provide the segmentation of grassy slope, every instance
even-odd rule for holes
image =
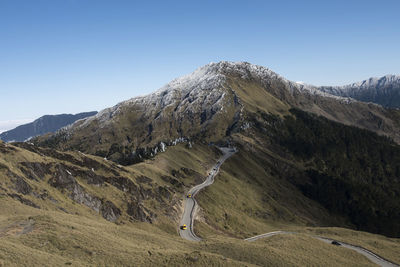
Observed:
[[[34,209],[18,203],[1,199],[0,214],[0,263],[6,265],[55,266],[65,265],[80,266],[127,266],[174,265],[215,266],[272,265],[277,266],[310,264],[333,266],[338,263],[350,266],[368,266],[369,262],[361,256],[353,252],[317,241],[305,236],[288,236],[251,243],[235,239],[225,238],[221,236],[199,243],[184,241],[175,234],[169,234],[161,230],[155,225],[144,223],[129,223],[122,225],[117,225],[91,216],[66,214],[61,212]],[[16,222],[29,220],[34,221],[32,231],[25,234],[19,235],[20,229],[11,225]],[[317,249],[319,253],[315,255]]]
[[[306,198],[289,182],[275,173],[273,168],[274,158],[270,155],[264,154],[260,151],[243,146],[240,151],[224,164],[213,185],[205,189],[198,197],[199,205],[205,208],[202,211],[207,223],[222,232],[240,237],[246,237],[260,233],[300,225],[308,226],[319,225],[343,225],[342,220],[330,214],[317,203]]]
[[[214,184],[201,192],[197,197],[201,210],[195,225],[196,232],[207,240],[218,240],[222,235],[242,238],[266,232],[283,229],[309,233],[316,229],[325,229],[332,235],[323,235],[329,237],[333,236],[337,239],[365,247],[376,253],[394,261],[399,262],[395,252],[398,248],[399,240],[341,228],[315,228],[305,227],[309,225],[322,225],[343,224],[342,220],[333,216],[317,204],[307,199],[290,184],[268,173],[266,163],[257,162],[253,152],[244,148],[225,163]],[[178,154],[174,147],[173,153],[175,157],[171,160],[168,153],[161,154],[154,163],[160,166],[174,166],[178,161],[191,159],[186,163],[193,162],[193,158],[187,157],[192,154],[181,147],[176,148],[180,150]],[[200,146],[195,146],[191,152],[195,152],[197,163],[210,158],[207,154],[207,148]],[[213,161],[209,160],[205,166],[211,166]],[[353,243],[350,236],[357,236]],[[296,239],[299,237],[283,237],[289,239]],[[195,169],[201,172],[204,166]],[[175,156],[185,154],[183,158]],[[266,155],[260,155],[265,161]],[[309,239],[304,236],[298,239]],[[367,246],[368,242],[375,246]],[[264,170],[261,166],[266,166]]]
[[[396,238],[390,238],[380,235],[359,231],[354,231],[349,229],[339,228],[324,228],[317,227],[313,228],[302,228],[298,231],[309,234],[314,234],[330,238],[349,243],[355,245],[361,246],[385,258],[400,264],[400,239]]]
[[[333,266],[337,264],[353,266],[358,265],[369,265],[368,261],[357,253],[323,243],[305,236],[290,236],[276,237],[251,243],[245,242],[240,238],[277,229],[304,229],[305,225],[324,224],[315,215],[324,213],[323,209],[296,193],[283,203],[282,197],[294,191],[287,183],[267,174],[261,163],[250,160],[251,151],[243,149],[225,163],[214,185],[201,192],[198,199],[202,209],[200,220],[196,222],[196,230],[207,240],[200,243],[194,243],[182,240],[177,234],[177,217],[160,214],[154,223],[133,223],[125,215],[120,218],[117,224],[108,222],[92,210],[69,199],[62,193],[46,184],[37,184],[27,181],[33,186],[43,186],[58,201],[57,205],[74,212],[69,214],[59,211],[56,205],[48,201],[37,199],[29,195],[23,196],[41,205],[42,209],[36,209],[22,204],[4,195],[0,195],[0,265],[21,265],[52,266],[57,265],[92,266],[151,265],[218,265],[222,266],[281,265],[324,265]],[[182,145],[169,148],[154,159],[125,168],[124,175],[133,178],[143,175],[151,178],[153,183],[162,186],[168,186],[176,190],[174,207],[178,214],[183,205],[180,200],[188,188],[201,181],[219,156],[219,152],[213,148],[205,145],[197,144],[191,150]],[[22,175],[15,164],[20,161],[45,162],[58,161],[50,157],[44,157],[17,147],[17,152],[1,154],[0,162],[16,173]],[[110,187],[97,187],[80,182],[86,189],[100,196],[106,196],[118,205],[124,205],[121,192]],[[172,171],[179,171],[175,178],[184,184],[179,187],[166,181],[160,176],[171,176]],[[374,236],[361,237],[386,249],[387,244],[382,242],[382,237]],[[2,187],[13,188],[4,172],[0,172]],[[25,234],[19,234],[30,221],[33,227]],[[191,175],[182,175],[181,167],[191,168]],[[298,205],[303,208],[308,206],[308,213],[297,213]],[[395,260],[392,256],[393,252],[388,248],[385,257]],[[332,233],[342,233],[342,229],[333,229]],[[115,164],[104,161],[111,169]],[[80,153],[70,153],[75,157],[80,157]],[[99,170],[103,176],[107,174],[106,170]],[[151,203],[145,202],[147,208],[152,208]],[[95,160],[103,161],[102,159],[90,156]],[[64,164],[72,164],[64,160]]]
[[[76,204],[73,200],[67,197],[67,193],[49,185],[48,181],[52,175],[46,174],[44,176],[40,176],[38,181],[25,178],[24,181],[30,185],[34,193],[41,193],[45,192],[50,195],[53,201],[36,197],[32,194],[23,195],[23,198],[30,200],[42,208],[52,210],[57,209],[63,209],[71,213],[82,214],[88,213],[93,214],[98,214],[85,206]],[[25,149],[9,145],[15,151],[10,153],[1,154],[0,162],[16,175],[24,178],[24,173],[20,169],[21,163],[26,162],[32,162],[46,164],[62,164],[71,170],[75,168],[82,170],[92,169],[89,167],[83,168],[74,164],[69,160],[62,160],[54,158],[50,156],[42,156],[38,153],[31,152]],[[97,186],[89,185],[83,177],[77,176],[77,180],[82,187],[91,195],[110,200],[118,206],[122,206],[124,197],[122,192],[114,187],[106,185],[104,186]],[[64,152],[62,156],[69,156],[74,160],[80,161],[81,159],[88,158],[94,160],[101,168],[95,170],[96,174],[108,176],[114,175],[108,170],[113,169],[114,171],[119,170],[119,175],[124,175],[128,179],[134,180],[139,174],[132,172],[129,173],[119,168],[114,163],[105,161],[97,157],[82,154],[75,152]],[[12,193],[15,186],[6,169],[0,170],[1,184],[5,188],[4,192]],[[51,171],[55,172],[54,167],[51,167]]]

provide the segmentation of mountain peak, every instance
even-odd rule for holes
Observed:
[[[223,108],[224,88],[228,78],[236,77],[245,81],[253,80],[258,82],[263,86],[270,87],[277,83],[281,84],[280,90],[288,90],[291,94],[296,91],[303,93],[314,95],[320,95],[326,97],[333,98],[339,101],[347,103],[351,101],[347,98],[333,95],[320,91],[316,87],[306,84],[299,84],[288,80],[266,67],[241,61],[238,62],[224,61],[212,62],[200,67],[191,73],[174,79],[156,91],[146,95],[134,97],[128,100],[121,102],[114,106],[103,110],[95,116],[89,118],[84,122],[79,122],[79,127],[83,127],[95,120],[99,121],[101,127],[109,123],[125,108],[135,106],[139,106],[143,109],[151,109],[162,110],[177,103],[182,103],[178,106],[186,108],[181,112],[196,112],[204,108],[205,103],[200,102],[207,98],[208,104],[213,103],[213,109],[216,110]]]
[[[241,61],[237,62],[221,61],[216,63],[212,62],[202,67],[211,71],[214,72],[226,74],[230,74],[239,75],[243,78],[255,78],[255,77],[263,79],[268,78],[277,78],[285,80],[285,79],[273,71],[266,67],[258,65],[252,64],[248,62]]]

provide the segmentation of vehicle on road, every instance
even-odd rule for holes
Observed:
[[[181,219],[181,223],[179,225],[179,233],[182,238],[192,241],[200,241],[202,238],[197,237],[193,231],[193,227],[190,223],[189,228],[182,222],[189,223],[193,222],[193,218],[195,215],[197,204],[194,199],[194,195],[204,188],[212,184],[216,175],[217,175],[220,168],[224,161],[228,159],[232,154],[228,153],[227,148],[220,148],[223,154],[214,166],[207,172],[208,176],[207,176],[205,181],[195,186],[187,192],[185,196],[186,198],[184,202],[184,208],[183,215]],[[189,200],[190,197],[193,200]],[[182,231],[187,230],[189,231]]]
[[[330,243],[337,246],[341,246],[342,245],[338,242],[334,240]]]

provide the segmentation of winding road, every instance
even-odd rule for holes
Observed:
[[[235,148],[223,147],[218,147],[223,153],[222,157],[218,161],[210,171],[205,181],[200,184],[195,186],[188,191],[187,195],[191,194],[191,198],[185,197],[184,212],[180,224],[179,233],[181,237],[187,240],[194,241],[200,241],[201,239],[194,234],[193,228],[193,224],[198,205],[194,197],[200,190],[212,184],[216,175],[218,174],[220,167],[224,162],[227,159],[233,155],[237,151]],[[187,226],[186,230],[181,229],[181,226],[185,224]]]
[[[328,238],[319,236],[311,235],[315,238],[327,243],[332,244],[334,241],[341,246],[355,251],[361,254],[366,257],[371,261],[376,264],[380,266],[387,267],[391,267],[398,266],[396,267],[400,266],[396,264],[387,260],[372,252],[362,247],[353,245],[343,242]],[[296,232],[280,231],[273,231],[275,232],[271,232],[259,235],[245,239],[245,241],[253,242],[259,239],[264,238],[270,237],[275,235],[286,234],[297,234]]]
[[[223,153],[222,157],[218,161],[211,170],[204,182],[191,188],[185,197],[184,212],[180,224],[179,233],[182,238],[191,241],[201,241],[201,239],[194,233],[193,224],[198,205],[194,197],[202,189],[214,183],[214,177],[218,174],[220,167],[224,162],[227,159],[237,152],[236,148],[222,147],[218,147]],[[368,258],[371,262],[384,267],[391,267],[395,266],[399,267],[399,265],[395,264],[364,248],[328,238],[319,236],[311,235],[313,237],[322,241],[331,244],[334,240],[339,245],[346,248],[351,249],[359,253]],[[252,242],[262,238],[267,238],[275,235],[288,234],[297,234],[296,232],[282,231],[275,231],[243,239],[246,241]],[[186,230],[180,229],[183,224],[187,226]],[[186,197],[188,194],[192,194],[190,198]]]

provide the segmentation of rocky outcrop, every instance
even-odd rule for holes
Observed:
[[[100,199],[99,197],[92,195],[85,190],[76,180],[72,175],[72,173],[61,165],[57,165],[56,172],[53,177],[49,180],[49,184],[54,187],[62,191],[67,191],[69,197],[79,204],[82,204],[99,213],[106,219],[112,222],[114,222],[118,219],[122,212],[111,202],[107,200]]]
[[[153,223],[152,222],[155,217],[155,214],[152,213],[147,209],[140,203],[133,199],[128,203],[127,214],[131,216],[132,219],[137,221]]]
[[[182,188],[184,184],[178,180],[174,178],[169,176],[164,175],[160,177],[162,178],[161,179],[166,182],[169,183],[177,188]]]
[[[1,142],[0,145],[0,153],[4,154],[8,154],[9,153],[14,152],[16,151],[15,147],[11,146],[8,145],[3,142]]]
[[[21,165],[19,168],[24,175],[29,179],[37,181],[39,180],[43,180],[46,175],[50,175],[52,172],[50,168],[51,168],[51,164],[38,162],[21,162],[22,167]]]
[[[10,171],[8,171],[8,176],[12,179],[10,180],[14,183],[15,189],[18,193],[20,193],[24,195],[30,194],[32,191],[32,187],[21,177],[15,174]]]
[[[25,198],[18,194],[11,193],[7,195],[16,200],[17,200],[23,204],[26,205],[39,209],[40,209],[40,206],[39,206],[30,200]]]
[[[108,221],[118,223],[128,218],[133,221],[154,222],[159,212],[168,216],[169,210],[174,204],[176,190],[169,185],[159,185],[152,179],[109,161],[84,154],[80,152],[64,152],[55,150],[51,148],[41,147],[28,142],[8,144],[0,141],[0,156],[6,154],[14,160],[10,162],[1,160],[0,167],[0,183],[0,196],[9,197],[31,207],[40,208],[39,204],[45,203],[46,210],[52,208],[71,214],[83,212],[78,205],[73,206],[69,205],[70,200],[76,203],[87,207]],[[166,144],[160,144],[152,152],[163,152],[166,148]],[[49,185],[62,193],[56,195],[54,189],[49,189]],[[150,199],[155,206],[148,205]],[[30,157],[35,161],[27,161]],[[184,139],[180,139],[173,142],[179,142]],[[178,180],[172,177],[174,183]]]
[[[74,187],[78,185],[74,177],[70,174],[68,170],[64,169],[61,165],[57,165],[56,169],[57,168],[56,172],[48,182],[50,185],[56,188],[64,190],[64,189],[68,189],[69,191],[73,191]]]
[[[114,222],[121,216],[121,210],[109,200],[104,200],[90,194],[79,184],[74,176],[75,175],[80,177],[89,184],[93,184],[101,187],[107,183],[126,193],[130,200],[127,205],[127,213],[134,221],[151,222],[157,217],[153,213],[143,205],[143,201],[151,198],[155,198],[160,202],[166,202],[163,198],[170,199],[172,194],[167,188],[162,187],[155,193],[150,189],[145,189],[141,186],[136,185],[132,180],[126,177],[119,176],[115,177],[106,177],[95,174],[93,171],[86,171],[76,168],[67,169],[67,167],[60,164],[56,166],[56,172],[49,181],[50,185],[62,191],[66,191],[70,198],[76,202],[84,205],[99,213],[107,220]]]
[[[112,202],[108,200],[101,204],[101,213],[103,217],[104,218],[109,221],[111,222],[115,222],[121,215],[121,210],[116,207]]]

